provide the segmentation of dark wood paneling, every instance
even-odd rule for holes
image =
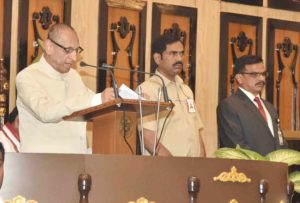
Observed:
[[[29,0],[23,0],[19,2],[19,17],[18,22],[24,22],[18,24],[18,62],[17,66],[18,70],[16,71],[19,71],[23,69],[27,66],[27,57],[28,43],[27,45],[28,37],[28,23],[24,23],[29,21],[27,20],[26,22],[25,19],[28,19],[29,13],[28,15],[29,5]]]
[[[108,15],[108,7],[106,2],[102,0],[99,5],[100,6],[99,10],[100,14],[99,16],[99,20],[98,45],[98,64],[100,67],[102,63],[106,63],[107,61],[107,43]],[[98,70],[97,75],[98,73],[97,80],[97,92],[101,92],[105,89],[106,85],[106,78],[107,76],[106,71],[102,70]]]
[[[146,36],[146,24],[147,10],[147,6],[145,6],[141,12],[140,15],[140,32],[139,41],[140,39],[139,48],[139,55],[138,62],[140,67],[139,70],[144,71],[145,71],[145,54]],[[145,74],[138,74],[138,82],[140,83],[144,81],[145,79]]]
[[[262,51],[262,18],[258,17],[242,15],[227,13],[221,13],[220,43],[220,51],[219,55],[220,59],[219,68],[220,69],[219,74],[219,100],[226,98],[228,95],[228,89],[230,85],[230,81],[228,80],[228,76],[232,71],[232,64],[229,64],[229,60],[232,56],[229,51],[230,41],[229,42],[230,32],[229,27],[230,23],[234,23],[243,26],[256,26],[256,35],[254,40],[253,38],[253,43],[255,43],[255,50],[252,51],[253,54],[261,55]],[[233,36],[236,36],[240,33],[237,33]]]
[[[64,0],[64,17],[63,22],[69,25],[71,25],[71,12],[72,4],[72,0]]]
[[[121,17],[127,17],[129,25],[134,25],[136,28],[136,34],[134,44],[133,42],[134,47],[132,51],[132,57],[134,69],[135,71],[139,67],[139,71],[144,71],[145,61],[145,46],[146,38],[145,40],[146,26],[146,18],[147,4],[140,10],[135,10],[127,9],[119,7],[109,7],[105,1],[101,1],[100,4],[99,26],[98,45],[98,66],[100,66],[104,63],[112,63],[112,56],[108,54],[108,50],[112,50],[112,43],[111,36],[109,31],[112,23],[118,23]],[[118,68],[124,68],[129,70],[127,71],[115,70],[115,76],[118,84],[124,83],[129,87],[130,76],[128,55],[124,56],[125,47],[127,47],[129,43],[128,39],[132,36],[132,32],[127,35],[123,40],[115,30],[114,30],[117,44],[122,49],[118,52],[116,60],[114,65]],[[102,70],[98,70],[97,83],[97,91],[100,92],[105,89],[110,82],[110,78],[107,76],[107,72]],[[133,81],[133,89],[137,86],[137,82],[136,84],[138,74],[134,73]],[[138,13],[138,19],[134,18],[134,16]],[[121,16],[110,15],[116,13]],[[136,63],[133,61],[137,59]],[[109,17],[115,18],[114,20]],[[138,23],[134,23],[134,21]]]
[[[268,6],[272,8],[281,9],[283,9],[295,11],[300,11],[300,1],[298,0],[268,0]]]
[[[190,57],[186,60],[190,65],[189,81],[186,82],[195,94],[195,86],[196,64],[196,46],[197,16],[197,9],[193,8],[179,6],[169,5],[155,3],[153,4],[152,19],[152,42],[159,37],[159,36],[164,30],[160,29],[163,27],[161,23],[162,19],[162,15],[166,14],[169,15],[173,15],[174,19],[173,20],[176,24],[176,16],[181,17],[181,16],[188,17],[190,22],[189,29],[187,33],[189,36],[189,50],[185,49],[185,55]],[[151,55],[151,73],[155,72],[156,65]],[[171,28],[172,25],[168,25],[168,29]]]
[[[282,79],[280,83],[280,96],[277,98],[276,83],[278,79],[279,72],[278,58],[274,50],[277,49],[277,44],[283,43],[285,38],[289,38],[293,46],[300,46],[300,23],[294,22],[271,19],[269,19],[267,29],[268,36],[267,53],[267,59],[268,69],[270,73],[270,76],[267,80],[267,96],[268,100],[272,102],[276,107],[279,111],[279,115],[281,122],[283,130],[299,130],[300,121],[299,108],[299,96],[300,92],[298,87],[296,96],[296,101],[294,104],[293,97],[293,87],[291,67],[292,61],[296,50],[292,50],[291,55],[286,58],[283,53],[283,49],[280,49],[280,53],[284,68],[283,67],[282,74]],[[298,54],[295,69],[295,79],[299,87],[299,72],[299,52]],[[295,103],[295,109],[292,108]],[[296,116],[296,119],[293,117]],[[295,119],[295,123],[293,122]]]
[[[300,23],[295,22],[278,20],[274,19],[268,19],[267,28],[268,37],[267,44],[268,49],[267,50],[267,60],[268,68],[270,71],[270,76],[268,79],[267,85],[268,89],[273,90],[274,84],[274,58],[274,54],[275,46],[274,48],[275,34],[275,30],[278,29],[288,30],[293,31],[300,32]],[[267,99],[271,102],[273,103],[274,92],[272,91],[267,91]]]
[[[29,12],[32,8],[39,7],[42,3],[40,1],[22,0],[23,1],[19,1],[19,16],[18,21],[23,23],[18,23],[18,71],[19,71],[23,69],[31,63],[30,57],[31,59],[31,53],[29,53],[29,47],[32,47],[32,40],[33,36],[31,36],[33,32],[33,30],[31,30],[32,24],[32,17],[33,13],[29,13]],[[60,15],[59,16],[61,20],[59,21],[68,24],[71,22],[71,4],[72,0],[62,0],[64,8],[62,8],[64,13]],[[43,6],[48,6],[46,0],[45,2]],[[54,10],[52,15],[57,15]],[[50,2],[54,5],[55,5],[56,2]],[[34,47],[32,50],[30,48],[30,52],[33,52]],[[38,11],[34,11],[36,12],[40,12],[40,10]]]
[[[231,2],[243,4],[252,5],[262,6],[263,4],[263,0],[223,0],[221,1]]]
[[[10,63],[11,39],[11,33],[12,5],[12,1],[10,1],[4,0],[4,4],[3,8],[4,12],[3,21],[3,39],[2,37],[3,43],[3,52],[4,64],[7,71],[7,79],[10,80]],[[6,103],[6,107],[7,111],[6,112],[6,116],[8,115],[9,111],[9,94],[8,92]]]
[[[10,1],[4,0],[4,6],[3,11],[4,9],[4,15],[3,19],[4,19],[3,41],[3,50],[4,64],[8,72],[8,77],[9,79],[10,67],[10,56],[11,44],[10,46],[11,38],[11,28],[12,10],[12,1]]]

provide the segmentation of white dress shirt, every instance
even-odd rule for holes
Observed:
[[[240,87],[239,87],[246,95],[255,105],[258,109],[258,105],[254,100],[254,98],[257,96],[261,101],[261,103],[266,114],[268,126],[273,136],[274,136],[274,132],[272,120],[270,114],[265,106],[263,101],[261,100],[260,95],[254,95],[248,91]]]

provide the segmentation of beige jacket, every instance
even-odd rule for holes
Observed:
[[[67,74],[62,74],[58,72],[49,65],[43,57],[38,62],[33,64],[26,68],[18,74],[16,79],[17,93],[17,106],[19,111],[20,127],[19,127],[21,143],[20,152],[26,152],[49,153],[86,153],[86,122],[65,121],[61,118],[74,112],[91,106],[92,100],[95,94],[84,85],[78,73],[72,69]]]

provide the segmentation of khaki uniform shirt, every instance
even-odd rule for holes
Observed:
[[[192,99],[194,102],[193,94],[191,90],[188,86],[183,83],[182,79],[177,75],[175,79],[175,83],[169,80],[157,71],[156,70],[156,74],[159,74],[164,80],[165,84],[167,88],[169,99],[171,99],[175,106],[166,122],[160,142],[170,151],[173,156],[178,156],[199,157],[200,153],[199,130],[203,128],[203,124],[198,113],[197,109],[195,109],[195,112],[189,112],[188,104],[187,103],[187,99]],[[141,84],[142,93],[146,93],[151,98],[149,99],[156,101],[158,96],[158,89],[162,87],[161,80],[156,76],[152,76],[150,79]],[[151,115],[143,117],[143,128],[156,132],[156,115]],[[166,111],[160,113],[159,124],[158,132],[157,137],[159,137],[162,127],[164,121],[168,112]]]

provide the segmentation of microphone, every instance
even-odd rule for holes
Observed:
[[[80,63],[81,68],[82,67],[87,67],[85,66],[92,67],[102,70],[109,71],[112,77],[113,84],[114,94],[116,99],[119,98],[118,93],[118,89],[114,74],[115,73],[113,73],[111,68],[108,68],[104,66],[99,67],[97,66],[90,65],[82,61]]]
[[[163,79],[161,76],[155,73],[153,73],[137,70],[127,69],[123,68],[115,67],[111,65],[104,63],[99,67],[98,66],[90,65],[82,61],[80,63],[81,68],[82,67],[87,66],[97,68],[103,70],[110,70],[112,74],[112,69],[115,69],[125,71],[134,72],[138,73],[147,74],[151,76],[156,76],[161,80],[162,84],[162,90],[165,103],[166,102],[171,102],[171,101],[168,96],[167,89]]]

